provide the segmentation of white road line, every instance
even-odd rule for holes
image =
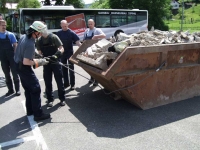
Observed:
[[[27,116],[28,118],[28,120],[32,129],[33,134],[35,137],[37,145],[39,148],[40,149],[44,150],[48,150],[47,144],[46,143],[38,126],[37,121],[36,123],[33,119],[33,115],[31,116]],[[22,101],[22,104],[24,108],[25,112],[26,112],[25,103],[25,101]]]
[[[43,79],[39,79],[39,82],[45,80]]]
[[[36,140],[34,136],[30,136],[30,137],[19,138],[19,139],[14,140],[2,143],[0,143],[0,149],[4,147],[5,147],[18,144],[23,143],[29,141]]]

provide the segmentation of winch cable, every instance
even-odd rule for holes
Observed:
[[[156,72],[153,72],[144,78],[142,80],[138,82],[133,85],[121,88],[110,92],[106,92],[101,86],[97,85],[97,86],[101,88],[102,91],[103,89],[104,94],[109,95],[116,92],[127,89],[134,87],[141,83],[154,74],[162,69],[163,65],[164,66],[166,62],[165,60],[160,66],[161,67],[159,67],[154,71]],[[70,70],[86,79],[89,81],[90,79],[73,70],[68,67],[70,65],[64,64],[58,61],[54,61],[47,57],[44,58],[49,61],[53,64],[57,64],[69,69]]]

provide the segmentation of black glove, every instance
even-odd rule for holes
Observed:
[[[55,55],[51,55],[53,56],[49,56],[44,59],[48,60],[51,64],[51,61],[53,63],[57,62],[58,59],[57,58]]]
[[[62,55],[61,51],[58,50],[54,55],[50,56],[49,55],[46,59],[53,62],[56,62]]]
[[[58,50],[53,56],[54,57],[57,59],[58,59],[62,56],[62,52]]]

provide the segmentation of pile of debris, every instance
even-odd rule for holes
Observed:
[[[108,68],[107,60],[111,60],[116,59],[116,57],[119,55],[115,52],[108,52],[108,48],[113,46],[113,44],[109,41],[105,39],[103,39],[94,44],[90,47],[87,48],[85,52],[81,52],[83,53],[77,55],[77,59],[78,59],[86,63],[90,64],[99,68],[105,70]]]
[[[156,45],[167,44],[186,43],[200,42],[200,32],[196,32],[192,34],[190,34],[187,30],[186,32],[168,31],[152,30],[154,31],[143,31],[139,33],[135,34],[127,35],[123,33],[118,34],[117,37],[117,41],[126,41],[129,45],[130,46],[145,46]],[[111,39],[112,41],[114,40],[112,39]]]
[[[110,41],[103,39],[94,44],[90,47],[89,47],[82,53],[76,56],[78,57],[76,58],[84,62],[99,68],[105,70],[109,67],[108,60],[115,60],[119,53],[121,53],[126,47],[131,46],[146,46],[155,45],[168,44],[185,43],[189,43],[200,42],[200,32],[196,32],[192,34],[191,35],[188,31],[186,32],[168,31],[153,30],[149,31],[143,31],[139,33],[128,35],[124,33],[119,33],[116,38],[114,37],[110,39]]]

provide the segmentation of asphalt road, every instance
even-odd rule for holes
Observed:
[[[27,117],[24,107],[25,98],[22,90],[22,95],[18,97],[12,96],[5,98],[4,95],[7,91],[6,87],[0,88],[0,149],[4,150],[8,149],[17,150],[43,150],[47,149],[52,150],[162,150],[200,150],[200,97],[197,97],[147,110],[142,110],[123,100],[116,101],[104,94],[102,90],[98,87],[94,87],[87,84],[88,80],[76,74],[76,83],[74,92],[66,88],[66,104],[64,107],[60,107],[57,95],[57,87],[54,79],[53,83],[55,98],[54,105],[51,109],[46,107],[45,89],[42,72],[42,66],[34,71],[40,81],[42,92],[41,94],[43,111],[51,113],[52,118],[48,120],[42,121],[37,123],[33,120],[33,116]],[[81,68],[75,65],[75,71],[89,78],[89,75]],[[1,68],[0,70],[0,75],[3,75]]]

